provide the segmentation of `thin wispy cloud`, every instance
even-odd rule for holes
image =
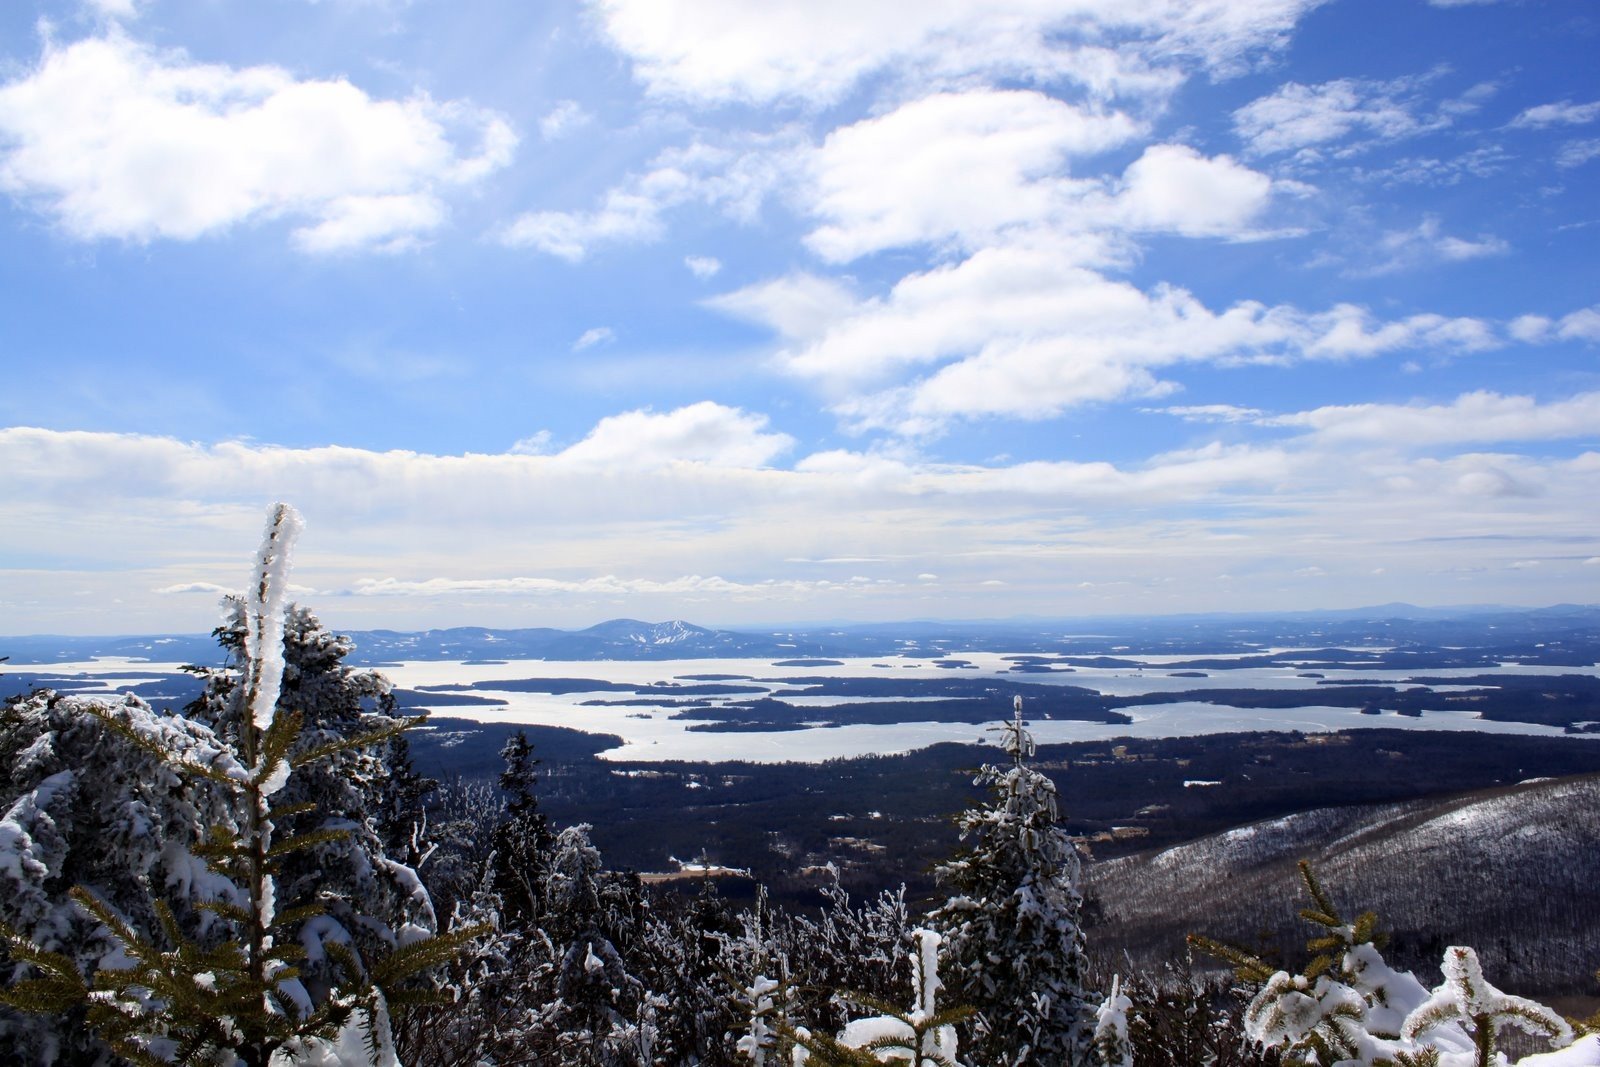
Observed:
[[[602,326],[588,329],[575,340],[571,346],[572,352],[580,352],[594,347],[608,344],[614,341],[616,337],[615,333],[611,328]]]

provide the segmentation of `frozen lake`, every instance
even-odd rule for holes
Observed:
[[[545,678],[586,679],[622,686],[690,686],[718,674],[729,684],[775,691],[792,688],[808,679],[993,677],[1034,684],[1078,686],[1117,696],[1205,689],[1313,689],[1321,680],[1400,685],[1413,674],[1431,677],[1465,677],[1500,674],[1600,674],[1600,666],[1546,668],[1503,663],[1500,667],[1411,671],[1315,669],[1320,678],[1304,678],[1305,668],[1284,667],[1207,670],[1204,677],[1174,677],[1158,657],[1142,657],[1148,668],[1081,668],[1055,673],[1018,673],[1004,653],[952,653],[948,656],[972,665],[967,668],[938,667],[932,660],[861,658],[805,668],[752,659],[621,661],[518,660],[505,662],[413,661],[380,668],[401,689],[479,684],[470,694],[505,701],[505,705],[435,705],[438,716],[486,722],[556,726],[620,736],[624,744],[600,754],[612,761],[805,761],[904,752],[947,741],[968,743],[987,740],[983,725],[914,721],[891,724],[861,724],[771,732],[719,732],[689,729],[697,720],[673,718],[672,695],[638,696],[626,690],[600,688],[555,694],[521,692],[496,688],[494,682]],[[1320,732],[1376,727],[1572,737],[1556,727],[1482,720],[1469,711],[1424,712],[1420,717],[1361,714],[1357,709],[1317,706],[1283,709],[1248,709],[1191,701],[1122,709],[1133,724],[1108,724],[1070,720],[1034,719],[1032,729],[1040,743],[1102,740],[1121,737],[1166,738],[1218,733],[1281,730]],[[175,673],[179,665],[126,659],[100,659],[85,662],[41,664],[36,669],[60,674],[86,673],[108,688],[135,684],[151,673]],[[821,719],[831,704],[883,702],[913,703],[916,697],[820,696],[784,697],[791,704],[817,708]],[[583,706],[584,700],[647,700],[631,706]],[[1010,717],[1009,701],[995,700],[993,718]],[[715,705],[749,697],[704,697]],[[18,670],[35,669],[21,663],[7,665]]]

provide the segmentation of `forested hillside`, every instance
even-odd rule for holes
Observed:
[[[1398,804],[1324,808],[1251,824],[1162,851],[1095,864],[1090,888],[1105,910],[1099,937],[1151,964],[1168,957],[1192,930],[1284,954],[1304,941],[1295,863],[1306,857],[1351,911],[1374,909],[1391,935],[1390,957],[1423,975],[1434,971],[1447,944],[1474,944],[1487,968],[1508,986],[1533,994],[1587,994],[1595,992],[1593,973],[1600,948],[1600,776],[1591,774]]]

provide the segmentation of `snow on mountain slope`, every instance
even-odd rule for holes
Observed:
[[[1444,945],[1469,943],[1478,949],[1493,981],[1522,993],[1588,992],[1600,961],[1600,774],[1536,781],[1505,788],[1391,805],[1320,809],[1241,827],[1156,853],[1108,861],[1089,868],[1089,884],[1105,910],[1106,920],[1090,937],[1103,949],[1123,947],[1141,959],[1179,952],[1184,933],[1198,932],[1255,948],[1266,946],[1282,952],[1285,961],[1299,961],[1311,927],[1295,916],[1305,904],[1293,864],[1307,857],[1348,917],[1373,909],[1394,938],[1391,957],[1431,983]]]

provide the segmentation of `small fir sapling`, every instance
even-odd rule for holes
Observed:
[[[1438,1027],[1453,1023],[1464,1026],[1472,1037],[1475,1055],[1470,1059],[1464,1056],[1441,1057],[1441,1067],[1489,1067],[1497,1061],[1498,1030],[1510,1025],[1532,1035],[1546,1037],[1556,1049],[1572,1043],[1573,1029],[1557,1013],[1535,1002],[1501,992],[1487,981],[1475,951],[1471,947],[1453,946],[1446,949],[1442,966],[1444,980],[1424,1002],[1414,1008],[1404,1019],[1400,1034],[1405,1040],[1415,1042]]]
[[[1387,937],[1378,931],[1376,914],[1369,912],[1347,922],[1306,861],[1299,863],[1299,874],[1313,906],[1299,913],[1322,931],[1307,942],[1310,960],[1299,974],[1276,969],[1251,952],[1197,935],[1188,938],[1192,947],[1232,964],[1241,979],[1259,987],[1243,1015],[1247,1035],[1261,1045],[1280,1048],[1287,1062],[1329,1065],[1338,1062],[1374,1063],[1408,1050],[1399,1042],[1401,1025],[1408,1011],[1427,997],[1426,989],[1409,972],[1395,971],[1384,962],[1381,951]],[[1456,1049],[1468,1047],[1460,1031],[1439,1038]]]
[[[857,994],[841,993],[841,998],[881,1013],[848,1022],[835,1039],[813,1034],[796,1035],[796,1042],[807,1054],[794,1060],[812,1067],[852,1067],[901,1062],[917,1067],[960,1067],[956,1025],[972,1016],[973,1010],[965,1005],[939,1009],[938,996],[944,986],[939,977],[940,935],[929,929],[914,930],[917,950],[912,956],[913,1006],[905,1012],[883,1001]]]
[[[946,941],[948,983],[959,1000],[975,1008],[973,1055],[984,1064],[1015,1065],[1044,1062],[1077,1066],[1092,1061],[1093,1016],[1084,984],[1088,966],[1081,924],[1080,864],[1076,848],[1060,823],[1055,783],[1025,763],[1036,751],[1016,698],[1013,720],[997,728],[1012,765],[981,767],[974,783],[990,788],[991,801],[957,817],[964,850],[934,871],[952,896],[929,916]]]
[[[1109,993],[1097,1010],[1093,1041],[1097,1063],[1102,1067],[1133,1067],[1133,1047],[1129,1032],[1128,1015],[1133,1001],[1121,993],[1120,976],[1114,976]]]
[[[282,878],[289,858],[334,847],[355,835],[355,828],[338,823],[279,833],[279,826],[314,811],[314,802],[285,797],[293,772],[394,737],[409,724],[393,720],[367,733],[304,740],[305,715],[284,704],[286,584],[292,547],[302,525],[288,505],[274,506],[242,613],[240,673],[211,724],[152,713],[137,702],[61,701],[68,712],[91,717],[153,762],[169,791],[199,797],[192,813],[212,815],[204,839],[185,841],[169,826],[169,845],[196,859],[181,911],[163,898],[149,904],[156,922],[137,926],[106,898],[80,885],[70,896],[106,932],[113,947],[98,958],[87,981],[78,960],[42,947],[9,926],[4,931],[12,958],[31,964],[38,974],[0,989],[0,1001],[31,1011],[55,1012],[86,1002],[86,1018],[117,1054],[137,1064],[226,1063],[260,1067],[292,1063],[395,1063],[387,1009],[429,996],[426,991],[406,988],[404,980],[450,957],[472,930],[434,937],[424,925],[409,924],[381,957],[366,958],[315,891],[283,893]],[[411,903],[427,915],[425,893]],[[378,851],[371,860],[400,868]],[[314,982],[307,965],[322,962]]]
[[[803,1061],[807,1053],[800,1041],[810,1037],[810,1030],[798,1024],[795,1017],[796,998],[790,960],[772,933],[772,913],[764,886],[758,886],[754,906],[739,914],[740,932],[719,937],[723,956],[734,970],[722,972],[723,981],[735,990],[732,999],[744,1022],[744,1032],[734,1043],[739,1056],[756,1067],[771,1067]],[[734,977],[734,973],[750,976],[747,980]]]
[[[1285,1062],[1322,1067],[1483,1067],[1506,1061],[1497,1051],[1496,1030],[1507,1024],[1547,1037],[1558,1047],[1572,1041],[1572,1031],[1558,1015],[1539,1004],[1501,993],[1484,979],[1476,954],[1470,947],[1448,948],[1443,965],[1445,981],[1431,993],[1409,972],[1392,969],[1382,957],[1383,936],[1376,932],[1376,918],[1370,911],[1351,923],[1344,920],[1306,861],[1300,862],[1300,874],[1314,905],[1300,914],[1326,931],[1307,943],[1313,958],[1300,974],[1277,969],[1245,950],[1191,934],[1190,944],[1233,965],[1241,979],[1259,988],[1245,1011],[1246,1035],[1261,1045],[1280,1049]],[[1600,1064],[1599,1040],[1591,1046],[1523,1059],[1526,1067],[1583,1067]]]

